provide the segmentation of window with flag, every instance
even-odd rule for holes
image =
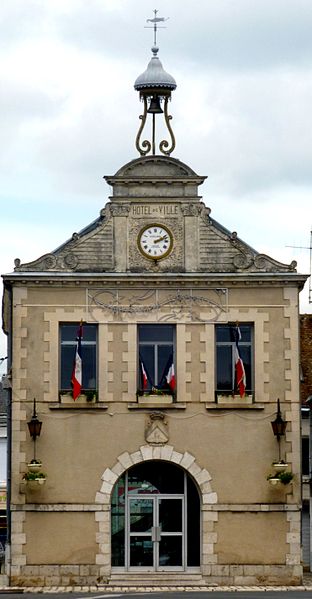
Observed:
[[[79,323],[65,323],[60,325],[60,389],[63,391],[73,391],[75,386],[75,393],[78,394],[84,390],[97,390],[97,325],[83,323],[81,326]]]
[[[139,351],[138,362],[138,388],[140,392],[152,392],[153,389],[164,392],[174,394],[176,387],[175,367],[174,360],[175,353],[174,349],[175,343],[175,325],[142,324],[138,326],[138,347]]]
[[[216,325],[216,394],[238,395],[242,396],[252,394],[253,388],[253,325],[244,323],[239,325],[235,324]]]

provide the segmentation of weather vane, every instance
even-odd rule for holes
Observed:
[[[144,28],[153,28],[154,32],[154,44],[152,48],[152,56],[147,68],[136,80],[134,84],[135,90],[139,92],[144,105],[144,110],[142,115],[140,115],[141,124],[136,139],[136,147],[140,154],[144,156],[149,153],[156,154],[156,115],[163,114],[168,133],[171,141],[164,139],[159,144],[159,148],[160,152],[169,156],[175,147],[175,140],[170,122],[172,118],[168,113],[168,103],[171,98],[171,92],[176,89],[176,83],[174,78],[164,70],[162,65],[157,55],[159,50],[157,46],[157,32],[159,28],[165,28],[158,24],[165,22],[168,18],[157,16],[158,10],[154,9],[154,18],[145,21],[153,24]],[[141,141],[141,137],[148,115],[152,116],[152,129],[151,142],[147,139]]]
[[[145,28],[153,28],[154,32],[154,46],[158,45],[157,44],[157,30],[160,28],[164,28],[166,27],[159,26],[158,23],[167,21],[170,18],[161,17],[157,17],[158,10],[154,9],[154,15],[155,15],[153,19],[147,19],[146,23],[147,22],[153,23],[153,27],[145,26]]]

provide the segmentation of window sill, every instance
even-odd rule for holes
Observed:
[[[243,405],[244,406],[253,404],[253,396],[250,394],[246,395],[242,397],[238,394],[234,395],[230,394],[226,394],[218,393],[216,395],[216,402],[217,404],[221,404],[227,406],[232,406],[233,404],[240,405],[238,406]]]
[[[264,404],[258,403],[253,403],[253,395],[248,395],[244,397],[240,397],[239,395],[231,396],[221,395],[217,395],[216,403],[206,403],[205,406],[207,410],[212,410],[235,409],[241,409],[264,410]]]
[[[97,402],[97,395],[98,395],[97,391],[91,391],[87,393],[82,393],[74,400],[71,392],[60,392],[59,395],[59,400],[62,405],[69,405],[73,404],[73,403],[77,405],[84,404],[93,404]]]
[[[172,395],[166,395],[150,394],[148,395],[137,395],[137,402],[132,402],[128,404],[128,409],[133,409],[150,408],[157,409],[161,408],[186,409],[186,403],[179,403],[174,401]]]
[[[108,409],[108,405],[103,403],[93,403],[87,402],[79,404],[74,403],[70,404],[64,404],[57,402],[53,403],[49,403],[48,407],[52,410],[74,410],[78,411],[87,410],[106,410]]]

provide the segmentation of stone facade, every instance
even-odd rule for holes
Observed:
[[[199,496],[200,560],[195,569],[204,582],[231,584],[295,584],[301,581],[300,512],[300,426],[298,294],[306,278],[296,273],[294,262],[289,267],[257,252],[211,218],[211,212],[201,200],[197,188],[205,179],[174,158],[155,156],[134,160],[107,179],[114,192],[98,219],[57,250],[25,265],[17,261],[14,273],[4,276],[4,326],[8,335],[12,373],[12,425],[11,548],[7,569],[11,584],[31,586],[111,583],[114,572],[111,555],[111,496],[117,484],[136,464],[174,464],[192,480]],[[92,400],[84,395],[74,402],[69,394],[60,394],[60,324],[81,322],[97,327],[97,392]],[[174,324],[175,346],[176,390],[174,397],[138,395],[138,325]],[[246,396],[216,393],[216,325],[236,322],[253,326],[252,391]],[[275,416],[277,397],[288,426],[281,452],[295,476],[291,484],[271,487],[266,479],[278,451],[270,422]],[[159,222],[170,229],[173,237],[173,251],[163,260],[146,259],[139,250],[138,237],[143,226]],[[35,443],[48,479],[36,492],[22,480],[34,450],[26,425],[31,416],[34,396],[42,426],[41,436]],[[195,570],[186,566],[176,570],[180,579]],[[125,565],[122,574],[132,573]]]

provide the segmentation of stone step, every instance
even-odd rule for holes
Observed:
[[[207,584],[203,579],[201,574],[191,573],[186,573],[182,572],[178,573],[163,572],[151,573],[115,573],[111,575],[108,584],[110,587],[114,586],[118,587],[125,586],[146,587],[158,586],[189,586],[206,586]]]

